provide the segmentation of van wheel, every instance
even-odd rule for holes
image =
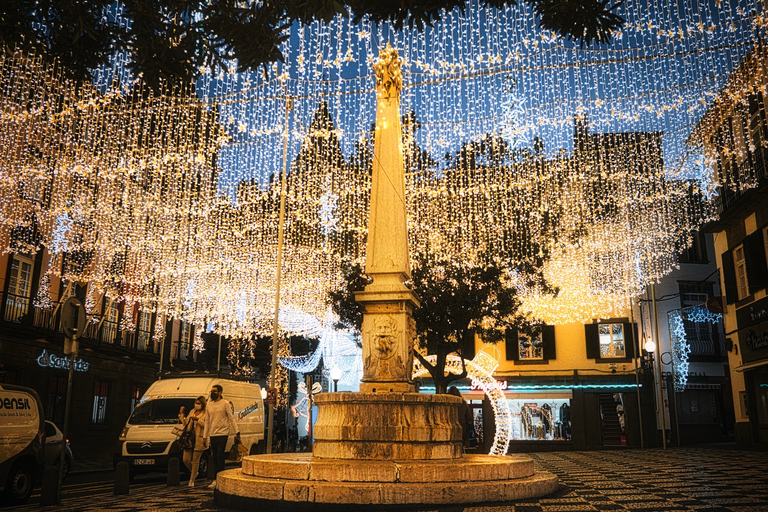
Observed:
[[[14,466],[9,474],[4,493],[5,501],[10,505],[18,505],[27,501],[32,493],[33,485],[33,472],[31,467],[25,463],[19,463]]]

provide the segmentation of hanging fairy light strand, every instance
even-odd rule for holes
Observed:
[[[753,56],[754,34],[765,30],[764,13],[746,11],[742,1],[731,0],[712,7],[685,0],[674,9],[663,2],[625,2],[621,12],[628,22],[609,46],[581,50],[536,28],[527,5],[488,10],[471,1],[464,13],[448,11],[440,24],[421,33],[339,17],[328,24],[295,25],[282,51],[291,57],[261,73],[236,73],[233,69],[205,70],[193,91],[170,88],[154,95],[130,74],[123,55],[97,73],[93,88],[76,89],[33,56],[3,54],[0,61],[0,241],[5,250],[34,252],[45,246],[52,252],[51,270],[70,280],[91,281],[93,293],[125,304],[124,328],[134,328],[137,309],[186,320],[201,328],[211,322],[222,335],[245,340],[269,330],[274,305],[280,170],[285,135],[289,155],[282,304],[320,319],[325,313],[328,290],[340,284],[340,261],[364,259],[375,103],[372,64],[386,41],[404,56],[403,135],[410,237],[414,256],[507,265],[528,313],[541,320],[567,322],[612,315],[637,294],[675,267],[678,253],[691,243],[692,233],[713,216],[714,170],[691,134],[712,124],[703,112],[727,83],[729,97],[744,99],[766,82],[728,80],[731,72]],[[287,98],[294,100],[289,134],[284,123]],[[520,272],[526,266],[538,266],[542,282]]]

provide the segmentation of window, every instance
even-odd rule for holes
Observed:
[[[144,392],[142,386],[137,384],[133,384],[131,391],[131,400],[130,405],[131,413],[139,405]]]
[[[629,323],[616,319],[610,322],[585,324],[585,334],[587,359],[606,360],[601,362],[611,362],[616,359],[630,359],[635,357],[635,345],[637,337],[637,324]]]
[[[623,324],[600,324],[598,327],[598,332],[600,347],[600,358],[625,358],[626,354]]]
[[[114,343],[117,337],[118,331],[118,310],[114,302],[113,302],[106,311],[104,320],[103,320],[99,334],[100,341],[107,343]]]
[[[93,403],[92,420],[92,424],[102,425],[107,424],[107,407],[110,388],[110,382],[99,379],[95,380]]]
[[[518,335],[519,355],[519,360],[543,360],[543,342],[541,332],[531,337],[521,333]]]
[[[693,237],[691,246],[683,250],[679,257],[679,263],[707,263],[708,261],[706,239],[706,233],[700,232]]]
[[[137,329],[138,333],[138,344],[137,348],[140,350],[148,350],[150,346],[149,342],[150,338],[151,318],[152,314],[150,312],[140,311],[138,317]]]
[[[505,341],[506,359],[509,360],[523,362],[538,362],[547,363],[549,360],[556,359],[555,334],[555,329],[553,325],[535,325],[531,326],[522,326],[519,328],[508,328],[505,334]]]
[[[33,263],[31,258],[20,255],[15,255],[12,259],[10,276],[7,289],[5,319],[12,321],[19,321],[21,317],[27,313],[30,302],[30,297]]]
[[[685,331],[685,335],[691,349],[690,356],[694,358],[701,356],[725,356],[724,340],[720,333],[720,324],[707,321],[699,322],[691,321],[687,315],[683,315],[683,323]],[[695,307],[704,307],[708,298],[714,296],[714,284],[705,282],[682,282],[678,282],[682,307],[688,309]]]
[[[747,277],[746,263],[744,247],[742,244],[733,250],[734,266],[736,277],[737,292],[738,300],[742,300],[749,295],[749,291]]]
[[[768,227],[764,228],[763,229],[763,248],[767,259],[766,263],[768,266]]]
[[[179,345],[180,343],[179,357],[183,359],[187,359],[190,353],[190,323],[186,321],[182,321],[180,327],[180,336]]]
[[[46,418],[59,425],[63,424],[65,409],[65,403],[68,377],[65,375],[51,375],[49,381],[48,398],[47,403]]]

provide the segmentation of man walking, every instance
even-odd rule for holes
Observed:
[[[215,475],[224,470],[225,464],[225,452],[227,440],[229,435],[237,433],[238,431],[233,414],[233,408],[230,402],[222,398],[223,390],[222,385],[214,384],[210,392],[210,399],[206,407],[206,413],[203,437],[207,439],[213,455]],[[216,489],[216,477],[209,487]]]

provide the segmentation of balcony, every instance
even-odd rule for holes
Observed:
[[[719,195],[715,200],[716,213],[721,217],[727,215],[728,211],[738,205],[743,198],[753,195],[755,191],[764,188],[768,183],[768,149],[760,148],[739,166],[731,165],[724,173],[728,183],[742,184],[754,181],[755,187],[749,187],[741,185],[734,189],[728,187],[720,188]]]

